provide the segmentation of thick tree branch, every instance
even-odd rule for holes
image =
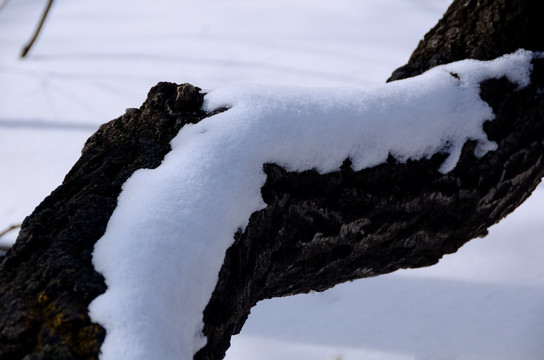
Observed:
[[[102,126],[86,143],[81,157],[64,179],[63,184],[47,197],[23,223],[17,242],[0,261],[0,359],[21,359],[30,354],[45,359],[96,359],[104,336],[104,329],[97,324],[91,323],[87,311],[88,304],[106,289],[102,276],[95,271],[91,261],[94,244],[103,234],[110,216],[114,209],[123,183],[136,169],[157,167],[170,149],[169,143],[183,125],[200,121],[206,114],[198,110],[202,102],[202,95],[192,86],[160,83],[151,90],[148,98],[141,109],[128,109],[125,115]]]
[[[457,167],[445,176],[437,171],[445,157],[437,154],[430,159],[400,163],[391,158],[386,164],[356,172],[351,169],[348,159],[339,172],[323,175],[314,172],[290,173],[273,164],[265,165],[267,181],[261,192],[269,207],[252,216],[245,232],[237,235],[236,242],[228,251],[215,292],[205,312],[205,332],[208,336],[209,344],[196,355],[197,359],[219,359],[228,348],[230,335],[239,332],[251,309],[260,299],[324,290],[344,281],[383,274],[402,268],[413,268],[435,264],[444,254],[454,252],[468,240],[487,235],[487,229],[512,211],[528,197],[544,175],[544,97],[538,89],[544,86],[544,60],[537,60],[531,86],[518,92],[506,79],[491,80],[482,84],[481,96],[493,106],[497,119],[486,124],[487,136],[499,144],[498,150],[478,159],[474,156],[474,143],[466,143]]]
[[[436,171],[443,159],[439,154],[428,160],[399,163],[392,158],[385,164],[358,172],[351,171],[348,159],[340,172],[320,176],[316,172],[290,173],[273,164],[266,165],[267,182],[261,192],[269,207],[253,215],[245,232],[237,235],[237,241],[228,251],[216,289],[205,312],[205,332],[209,343],[196,355],[195,359],[221,359],[230,343],[230,336],[240,331],[252,307],[261,299],[326,289],[344,281],[387,273],[398,269],[433,265],[445,254],[454,252],[467,241],[485,235],[488,227],[496,223],[522,203],[544,177],[544,95],[541,90],[544,86],[544,60],[537,60],[534,64],[531,86],[519,92],[505,79],[487,81],[481,85],[481,97],[493,107],[497,119],[486,124],[487,137],[499,144],[498,150],[479,160],[474,157],[474,143],[467,143],[457,167],[451,173],[443,175]],[[395,71],[389,81],[417,75],[435,66],[467,58],[487,60],[524,48],[536,51],[544,51],[544,22],[540,20],[542,3],[536,0],[516,1],[455,1],[440,21],[425,37],[405,66]]]
[[[544,175],[544,92],[544,60],[535,60],[530,86],[519,91],[505,79],[488,80],[481,85],[481,97],[493,107],[497,119],[484,125],[489,138],[499,144],[498,149],[477,160],[474,155],[474,144],[468,141],[456,169],[445,175],[437,171],[445,156],[438,154],[429,159],[399,163],[392,157],[384,164],[357,172],[352,170],[347,158],[339,172],[322,175],[312,171],[291,173],[272,163],[263,166],[268,178],[261,192],[268,207],[253,214],[245,231],[235,235],[236,242],[227,252],[215,291],[204,313],[205,333],[209,342],[195,357],[199,359],[221,359],[229,345],[231,335],[240,331],[252,306],[262,299],[324,289],[344,281],[386,273],[401,268],[426,266],[436,263],[443,254],[454,252],[466,241],[486,234],[486,229],[509,213],[526,199]],[[103,279],[93,268],[91,258],[94,243],[102,236],[123,183],[136,169],[157,167],[170,148],[169,143],[184,124],[196,122],[209,115],[199,111],[203,96],[192,86],[161,83],[151,90],[141,109],[132,109],[120,118],[102,126],[88,141],[79,160],[60,186],[24,222],[17,242],[0,262],[0,358],[19,359],[31,354],[37,358],[97,358],[105,329],[90,321],[87,312],[88,303],[106,289]],[[531,13],[537,5],[530,1],[486,1],[455,1],[445,16],[420,45],[407,66],[394,73],[393,79],[414,75],[436,65],[466,57],[492,58],[522,47],[532,50],[544,50],[544,41],[532,32],[541,22]]]
[[[389,81],[410,77],[418,75],[435,66],[465,59],[490,60],[515,51],[520,48],[530,50],[543,51],[541,36],[544,32],[544,23],[541,18],[544,11],[544,2],[537,0],[492,1],[488,0],[465,0],[453,2],[437,25],[430,30],[425,36],[411,56],[409,62],[394,72]]]

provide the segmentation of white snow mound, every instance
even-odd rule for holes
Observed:
[[[107,334],[101,350],[101,360],[120,359],[190,359],[204,344],[202,313],[214,289],[226,250],[232,244],[235,231],[245,227],[251,214],[265,206],[260,194],[265,177],[262,171],[263,164],[273,162],[293,171],[316,169],[322,173],[336,171],[346,158],[351,158],[355,171],[383,163],[390,153],[399,160],[427,158],[438,152],[450,154],[439,170],[444,174],[455,168],[463,144],[468,140],[478,141],[476,156],[481,156],[498,146],[488,140],[481,125],[494,117],[492,110],[479,96],[479,81],[505,76],[522,87],[529,83],[531,52],[521,50],[490,62],[463,61],[435,68],[418,77],[369,88],[325,88],[315,89],[269,86],[237,86],[221,88],[206,95],[203,109],[210,111],[223,106],[231,107],[228,111],[205,119],[196,125],[185,125],[171,143],[172,150],[157,169],[136,171],[124,185],[104,236],[96,243],[93,260],[96,269],[104,275],[108,289],[89,305],[91,319],[105,327]]]

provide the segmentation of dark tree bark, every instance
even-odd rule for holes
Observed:
[[[514,0],[510,1],[502,0],[497,1],[485,0],[465,0],[453,2],[437,25],[427,33],[411,56],[409,62],[394,72],[389,81],[410,77],[418,75],[435,66],[459,60],[466,59],[490,60],[515,51],[521,48],[529,50],[543,51],[543,41],[540,34],[544,34],[544,23],[541,18],[544,11],[544,2],[537,0]]]
[[[140,109],[128,109],[125,115],[102,126],[86,143],[81,157],[64,179],[63,184],[47,197],[23,223],[17,242],[0,261],[0,359],[96,359],[104,336],[104,328],[91,322],[87,313],[88,304],[106,289],[102,276],[94,270],[91,259],[94,244],[104,233],[108,220],[116,205],[121,186],[134,171],[141,168],[155,168],[160,164],[165,154],[171,150],[169,143],[183,125],[197,122],[208,115],[199,110],[203,96],[198,89],[186,84],[160,83],[151,89],[147,99]]]
[[[481,84],[481,97],[493,107],[496,119],[484,125],[489,138],[499,144],[498,149],[477,160],[473,154],[475,144],[467,141],[456,169],[445,175],[437,171],[446,155],[438,154],[429,159],[399,163],[392,157],[384,164],[357,172],[352,171],[348,158],[338,172],[322,175],[312,171],[291,173],[272,163],[263,166],[268,178],[261,192],[268,207],[253,214],[245,231],[235,235],[235,243],[228,249],[215,291],[204,313],[205,328],[208,344],[196,354],[195,359],[222,359],[232,335],[240,331],[252,307],[261,299],[326,289],[344,281],[387,273],[397,269],[433,265],[445,254],[454,252],[467,241],[486,234],[486,229],[512,211],[527,198],[544,174],[544,60],[534,60],[531,85],[519,91],[505,79],[488,80]],[[97,358],[105,329],[89,321],[87,304],[106,289],[102,277],[92,268],[91,257],[94,244],[103,234],[123,183],[137,168],[155,168],[170,149],[169,142],[184,124],[199,121],[208,115],[199,110],[203,96],[192,86],[161,83],[151,90],[141,109],[132,109],[120,118],[102,126],[88,141],[79,160],[60,186],[24,221],[17,243],[0,262],[0,359],[46,359]],[[490,59],[523,47],[532,50],[544,50],[538,1],[454,1],[440,22],[422,41],[407,65],[394,72],[392,80],[416,75],[436,65],[466,58]]]

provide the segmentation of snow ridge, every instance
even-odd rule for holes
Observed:
[[[184,126],[171,143],[172,150],[157,169],[140,169],[126,182],[104,236],[97,242],[93,255],[94,267],[104,275],[108,290],[89,305],[91,319],[105,327],[107,334],[103,345],[101,359],[190,359],[206,342],[202,332],[202,313],[214,289],[225,252],[232,243],[235,231],[246,226],[250,215],[265,206],[259,191],[265,181],[262,164],[274,162],[292,171],[315,169],[322,173],[334,171],[349,157],[354,171],[384,163],[390,153],[400,161],[427,158],[438,152],[449,153],[440,170],[443,174],[451,171],[458,161],[463,144],[468,140],[477,141],[476,155],[481,156],[497,147],[483,132],[482,124],[494,117],[492,110],[479,96],[479,83],[485,79],[505,76],[521,88],[529,84],[532,52],[520,50],[514,53],[489,62],[467,60],[435,68],[417,77],[370,88],[320,88],[316,89],[270,86],[231,86],[212,91],[205,96],[204,110],[210,111],[226,105],[230,110],[203,120],[197,124]]]

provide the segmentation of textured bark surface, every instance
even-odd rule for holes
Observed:
[[[253,306],[261,299],[323,290],[345,281],[387,273],[402,268],[413,268],[435,264],[444,254],[454,252],[468,240],[486,235],[488,228],[512,211],[528,197],[544,175],[544,95],[539,89],[544,87],[544,60],[537,60],[532,85],[518,92],[506,79],[486,81],[482,86],[481,97],[492,105],[497,119],[484,125],[489,138],[499,144],[498,150],[477,159],[474,155],[474,143],[467,143],[457,166],[452,172],[442,176],[438,169],[445,156],[436,154],[432,159],[399,163],[392,158],[385,164],[357,172],[351,171],[348,159],[339,172],[321,175],[315,172],[289,173],[274,164],[265,165],[267,181],[261,192],[268,208],[252,215],[244,234],[237,234],[235,244],[228,250],[215,292],[205,311],[205,332],[210,342],[197,354],[196,359],[221,359],[229,344],[230,336],[239,332]]]
[[[511,53],[521,48],[542,51],[542,34],[544,34],[544,22],[541,17],[544,12],[544,3],[540,0],[464,0],[453,2],[437,25],[427,33],[411,56],[408,63],[394,72],[389,80],[397,80],[418,75],[435,66],[463,59],[491,60],[505,54]]]
[[[450,174],[442,175],[437,170],[444,157],[438,154],[431,159],[399,164],[392,158],[385,164],[358,172],[351,171],[348,159],[340,172],[324,175],[313,172],[289,173],[272,164],[264,166],[268,179],[261,193],[268,207],[252,216],[244,234],[237,234],[235,244],[228,250],[215,291],[204,315],[208,345],[195,355],[197,360],[221,359],[230,344],[230,336],[240,331],[252,307],[261,299],[322,290],[344,281],[387,273],[402,268],[413,268],[435,264],[444,254],[454,252],[467,241],[486,234],[489,227],[511,212],[525,200],[538,184],[544,174],[543,154],[544,128],[544,65],[542,59],[535,62],[531,86],[518,92],[506,79],[488,81],[481,85],[481,97],[493,107],[497,119],[484,125],[489,138],[499,144],[498,150],[479,160],[473,156],[474,143],[467,143],[457,166]],[[438,24],[422,40],[406,65],[396,70],[389,81],[415,76],[435,66],[468,58],[488,60],[522,49],[544,51],[543,3],[538,0],[455,0]]]
[[[291,173],[274,164],[264,165],[267,181],[261,192],[268,207],[253,214],[245,231],[235,235],[236,242],[227,252],[215,291],[204,313],[205,333],[209,343],[194,357],[198,359],[221,359],[229,345],[231,335],[239,332],[254,304],[262,299],[324,289],[348,280],[382,274],[401,268],[426,266],[436,263],[443,254],[454,252],[466,241],[486,234],[487,228],[517,207],[537,185],[544,174],[544,62],[535,59],[531,86],[518,91],[504,79],[488,80],[481,87],[481,95],[494,109],[497,119],[484,125],[489,138],[499,143],[499,148],[478,160],[473,155],[474,143],[467,143],[457,167],[445,176],[437,171],[445,155],[438,154],[430,159],[400,163],[391,157],[386,164],[356,172],[352,171],[348,158],[339,172],[322,175],[315,172]],[[162,83],[153,88],[141,109],[130,109],[122,117],[102,126],[88,141],[79,160],[60,186],[25,221],[16,244],[0,261],[0,359],[95,359],[104,336],[104,328],[90,322],[86,305],[106,289],[102,277],[92,268],[91,255],[94,244],[103,234],[124,181],[138,168],[155,168],[170,149],[169,142],[184,124],[196,122],[209,115],[199,111],[203,96],[192,86]],[[392,80],[415,75],[435,65],[470,57],[490,59],[523,47],[533,50],[544,50],[543,41],[536,30],[542,26],[534,11],[540,5],[535,1],[486,1],[455,1],[439,24],[427,35],[406,66],[396,71]]]
[[[94,244],[103,234],[124,182],[136,169],[157,167],[170,149],[170,141],[184,124],[197,122],[207,115],[199,110],[203,96],[192,86],[161,83],[152,89],[141,109],[128,109],[125,115],[102,126],[86,143],[81,157],[64,179],[63,184],[44,200],[24,222],[16,243],[0,261],[0,359],[96,359],[105,333],[101,326],[91,323],[87,313],[87,305],[106,289],[102,276],[95,271],[90,260]]]

